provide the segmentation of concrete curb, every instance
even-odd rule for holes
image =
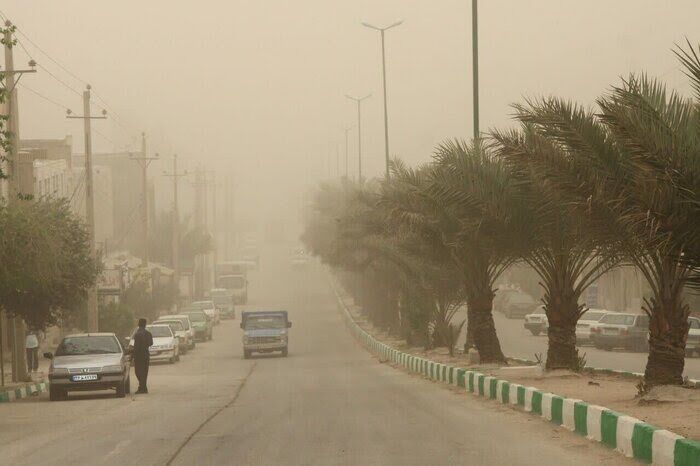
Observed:
[[[411,372],[418,373],[434,381],[458,386],[475,395],[496,401],[540,416],[546,420],[592,440],[600,442],[628,457],[633,457],[645,463],[663,466],[700,466],[700,442],[684,438],[678,435],[600,406],[591,405],[581,400],[567,398],[541,391],[534,387],[526,387],[477,372],[440,363],[399,351],[381,342],[362,329],[354,320],[334,285],[333,289],[340,304],[346,324],[355,337],[369,350],[380,358],[398,365]]]
[[[0,391],[0,403],[5,402],[10,402],[44,392],[48,391],[49,384],[45,382],[33,383],[11,389]]]

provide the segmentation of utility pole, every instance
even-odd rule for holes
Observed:
[[[480,137],[479,124],[479,83],[478,60],[478,23],[477,0],[472,0],[472,34],[473,68],[473,104],[474,138],[475,140]]]
[[[362,101],[370,97],[371,93],[363,97],[358,98],[347,95],[345,97],[356,102],[357,106],[357,117],[358,139],[358,182],[360,185],[363,183],[362,178],[362,160],[361,119],[361,105]]]
[[[212,181],[211,179],[212,185],[212,232],[211,232],[214,244],[214,253],[213,251],[214,267],[218,260],[218,246],[217,223],[217,195],[216,172],[212,170]]]
[[[152,157],[148,157],[146,151],[146,136],[144,132],[142,135],[141,156],[134,156],[134,154],[130,154],[130,159],[136,161],[140,165],[142,172],[142,234],[143,239],[142,262],[142,266],[147,268],[150,260],[149,253],[149,216],[148,193],[148,188],[147,169],[151,162],[159,158],[158,154]]]
[[[106,119],[106,110],[103,110],[101,116],[91,116],[90,100],[91,94],[91,86],[88,84],[83,94],[83,115],[72,115],[71,109],[67,110],[67,118],[72,119],[82,119],[84,123],[85,167],[85,199],[86,217],[89,233],[90,250],[93,261],[97,261],[97,254],[95,244],[94,190],[91,136],[91,119]],[[87,291],[87,326],[88,332],[99,332],[98,299],[97,286],[94,284]]]
[[[7,169],[8,177],[8,202],[12,203],[19,202],[20,187],[17,173],[20,137],[19,126],[18,102],[16,85],[25,73],[36,73],[34,68],[36,64],[32,59],[29,63],[30,69],[18,70],[14,69],[13,46],[15,42],[13,35],[15,29],[11,22],[6,20],[3,38],[5,57],[5,69],[2,73],[4,78],[4,87],[6,91],[6,103],[8,111],[7,128],[10,140]],[[19,317],[12,317],[9,322],[12,338],[12,381],[17,383],[28,379],[25,351],[25,322]],[[0,361],[1,380],[4,386],[4,362]]]
[[[349,175],[348,168],[348,137],[349,131],[355,126],[349,126],[344,128],[345,138],[345,177],[347,181],[347,179]]]
[[[385,31],[400,25],[404,21],[397,21],[389,26],[382,28],[377,27],[367,23],[361,23],[366,27],[380,32],[381,42],[382,64],[383,94],[384,115],[385,149],[386,173],[387,180],[390,176],[389,167],[390,162],[389,147],[388,119],[387,102],[386,79],[385,41]]]
[[[171,174],[164,172],[164,176],[169,176],[173,178],[173,202],[172,225],[172,262],[174,273],[174,280],[176,288],[179,293],[181,271],[180,266],[179,254],[180,252],[180,233],[178,195],[178,181],[180,177],[187,176],[188,174],[187,170],[178,173],[177,162],[178,154],[173,154],[173,169]]]

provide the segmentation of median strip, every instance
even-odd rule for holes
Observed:
[[[42,392],[47,392],[49,383],[41,382],[39,383],[33,383],[17,387],[5,389],[0,389],[0,402],[11,402],[41,393]]]
[[[636,419],[599,406],[589,404],[581,400],[564,397],[541,391],[534,387],[526,387],[474,371],[420,358],[400,351],[376,339],[357,324],[333,285],[346,324],[355,337],[368,349],[381,358],[435,381],[458,386],[475,395],[509,405],[540,416],[544,419],[591,440],[597,441],[629,457],[633,457],[645,463],[663,466],[700,466],[700,442],[691,440]]]

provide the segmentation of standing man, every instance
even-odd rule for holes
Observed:
[[[25,346],[28,372],[31,374],[33,372],[37,372],[38,368],[38,354],[39,342],[35,332],[33,330],[29,330],[26,337],[25,342]]]
[[[132,353],[135,369],[135,374],[139,382],[139,386],[135,394],[147,394],[147,380],[150,361],[149,349],[153,344],[152,334],[146,328],[146,318],[140,318],[138,322],[138,328],[133,336],[133,349]]]

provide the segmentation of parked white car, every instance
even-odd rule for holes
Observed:
[[[181,314],[175,314],[173,315],[164,315],[159,317],[158,320],[160,322],[171,320],[179,320],[182,324],[188,334],[188,349],[194,349],[195,345],[195,332],[193,327],[191,321],[187,315]]]
[[[602,317],[611,312],[603,309],[596,309],[592,308],[587,311],[580,317],[576,327],[576,340],[578,345],[588,344],[592,344],[591,337],[591,327],[595,326],[599,322]]]
[[[152,325],[169,325],[174,335],[178,338],[179,354],[185,354],[188,352],[191,345],[191,340],[189,330],[185,328],[182,321],[177,319],[163,319],[161,318],[152,323]]]
[[[216,306],[213,300],[208,300],[206,301],[196,301],[191,303],[187,308],[190,309],[201,310],[207,314],[214,325],[218,324],[220,321],[220,310]]]
[[[172,331],[170,326],[166,324],[152,324],[146,326],[146,330],[152,334],[153,340],[153,344],[149,349],[150,362],[166,361],[172,364],[179,360],[179,340]],[[133,336],[128,345],[133,348],[134,342]]]
[[[686,357],[700,356],[700,319],[695,317],[689,317],[689,322],[690,326],[686,344]]]

